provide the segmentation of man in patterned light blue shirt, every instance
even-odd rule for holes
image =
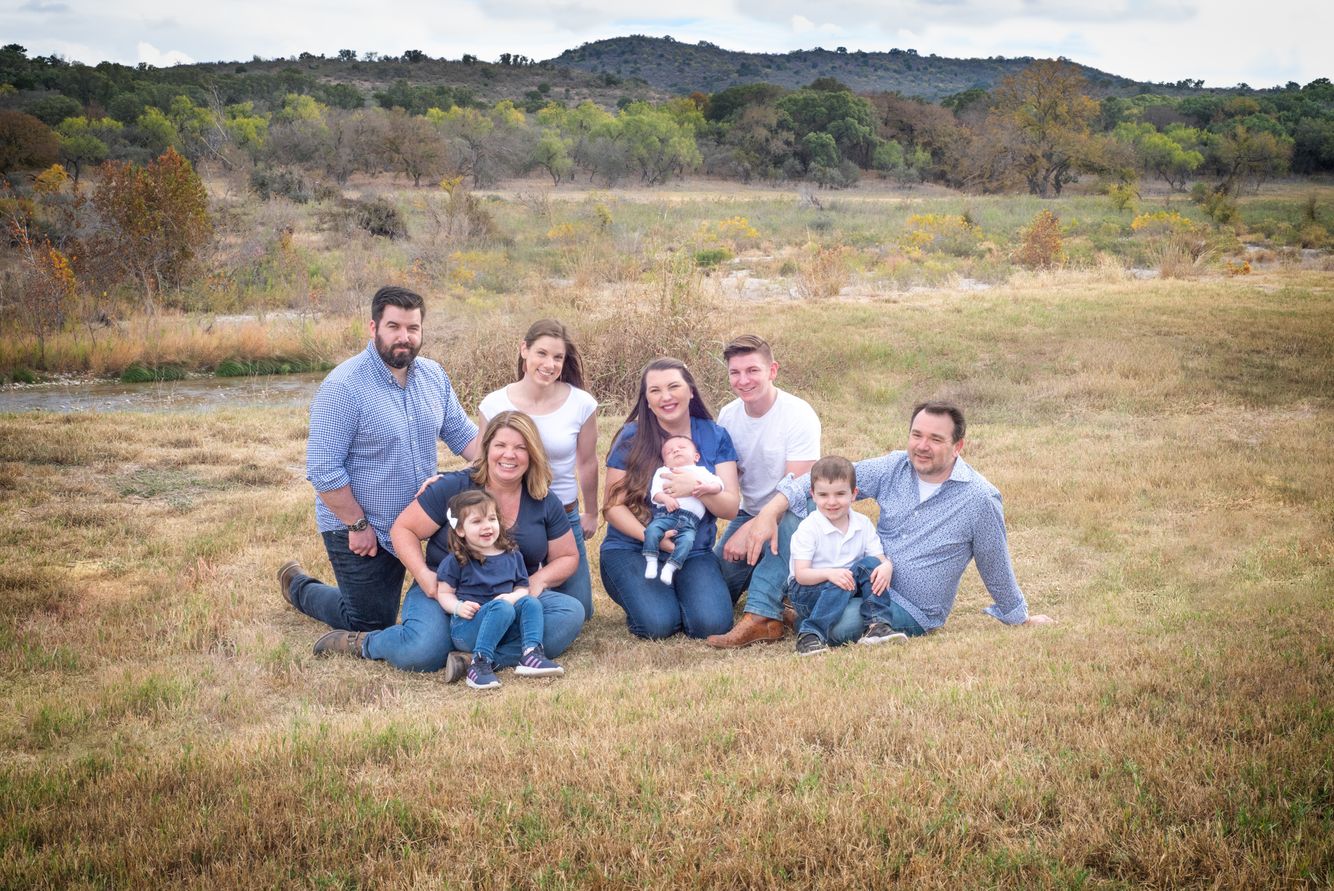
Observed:
[[[425,308],[421,296],[409,290],[393,286],[381,288],[373,297],[369,341],[365,350],[340,364],[325,379],[311,404],[306,476],[315,488],[317,521],[338,585],[330,586],[308,576],[294,560],[279,569],[280,592],[296,609],[337,629],[356,631],[377,630],[394,624],[397,618],[405,570],[392,548],[388,531],[399,514],[413,499],[422,482],[437,472],[437,438],[468,460],[476,457],[478,429],[463,410],[444,371],[435,361],[419,357]]]
[[[999,491],[960,458],[964,442],[965,423],[962,411],[951,403],[929,402],[916,406],[911,415],[908,449],[855,463],[858,498],[875,498],[881,510],[876,530],[894,567],[889,589],[882,595],[890,598],[892,628],[913,637],[942,626],[953,608],[960,578],[971,559],[994,601],[985,611],[1007,625],[1052,623],[1046,615],[1030,615],[1011,566]],[[760,514],[763,524],[752,539],[761,545],[771,540],[778,521],[791,503],[793,512],[805,516],[810,485],[809,475],[796,479],[789,475],[778,487],[778,494]],[[831,643],[853,641],[861,633],[860,601],[855,598],[831,633]]]

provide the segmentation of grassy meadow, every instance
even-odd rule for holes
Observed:
[[[810,399],[824,418],[826,451],[861,458],[903,445],[909,405],[931,395],[958,399],[970,417],[965,457],[1003,491],[1016,572],[1034,610],[1060,619],[1048,628],[1007,628],[980,613],[989,600],[971,568],[946,628],[901,647],[851,648],[799,662],[791,643],[721,653],[692,640],[635,641],[595,579],[595,613],[552,681],[502,675],[503,689],[489,695],[371,662],[312,657],[321,628],[279,599],[273,571],[291,556],[328,575],[304,472],[305,412],[298,408],[100,414],[0,414],[0,776],[0,887],[614,888],[647,887],[1331,887],[1334,877],[1334,288],[1329,263],[1269,239],[1242,274],[1241,236],[1214,234],[1185,265],[1099,197],[1039,203],[1017,198],[821,196],[822,209],[760,192],[712,196],[520,195],[480,200],[501,235],[473,243],[429,222],[436,195],[401,198],[417,228],[410,240],[381,246],[307,227],[315,209],[237,204],[234,238],[292,218],[292,281],[306,282],[303,307],[280,287],[240,289],[230,311],[255,315],[252,338],[309,338],[310,355],[337,362],[365,342],[358,306],[383,279],[414,283],[431,296],[426,350],[452,371],[469,408],[512,370],[515,337],[538,314],[561,316],[577,333],[601,399],[604,454],[640,363],[659,350],[687,358],[716,410],[726,392],[719,345],[731,334],[755,330],[777,346],[781,385]],[[1054,270],[1026,270],[1008,259],[1023,227],[1044,206],[1062,215],[1067,259]],[[171,359],[204,368],[222,310],[157,318],[152,325],[202,333]],[[937,225],[959,248],[901,242],[911,215],[968,213],[981,236]],[[48,341],[48,356],[74,355],[85,332]],[[7,338],[2,359],[25,365],[22,339]],[[711,266],[697,254],[718,247],[731,255]],[[1276,204],[1272,220],[1301,203],[1300,193]]]

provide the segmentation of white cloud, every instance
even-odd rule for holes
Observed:
[[[137,49],[138,61],[154,67],[167,67],[182,64],[192,64],[195,60],[183,52],[176,50],[163,52],[151,44],[142,41],[137,43]]]
[[[505,51],[544,60],[586,42],[634,33],[669,34],[686,43],[706,40],[729,50],[779,53],[821,45],[880,53],[895,47],[948,57],[1064,56],[1114,74],[1158,82],[1200,77],[1213,87],[1245,82],[1258,87],[1333,75],[1326,43],[1334,28],[1334,3],[1305,0],[1270,0],[1260,9],[1248,0],[828,0],[815,6],[804,0],[675,0],[670,6],[638,0],[384,0],[373,16],[353,0],[233,0],[226,4],[180,4],[178,0],[118,0],[113,4],[93,4],[83,0],[19,0],[0,7],[0,33],[37,55],[56,53],[91,65],[103,60],[169,65],[196,60],[241,60],[295,55],[303,51],[331,54],[342,48],[397,55],[410,48],[455,59],[467,52],[492,61]],[[75,14],[53,14],[63,3],[75,8]]]

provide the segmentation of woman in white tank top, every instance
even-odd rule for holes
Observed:
[[[585,609],[585,620],[593,615],[591,581],[584,538],[594,535],[598,527],[597,400],[584,390],[580,357],[566,327],[556,320],[546,319],[533,323],[519,348],[516,382],[489,393],[479,404],[482,427],[501,411],[516,410],[531,416],[539,432],[553,474],[551,489],[565,505],[579,550],[579,567],[561,588],[579,601]]]

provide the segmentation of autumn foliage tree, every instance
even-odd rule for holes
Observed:
[[[1099,144],[1091,133],[1091,126],[1098,116],[1098,103],[1084,93],[1085,82],[1077,68],[1067,62],[1046,60],[1036,62],[1017,75],[1005,78],[993,94],[995,104],[989,119],[990,126],[1001,133],[1017,172],[1027,183],[1030,193],[1043,197],[1060,193],[1065,184],[1075,179],[1080,172],[1097,166]]]
[[[162,286],[178,283],[201,247],[205,245],[212,233],[205,188],[188,161],[170,148],[157,159],[140,168],[129,163],[106,162],[101,169],[101,180],[92,201],[106,227],[99,237],[103,256],[124,274],[134,277],[142,288],[147,312],[154,312]]]
[[[17,170],[44,168],[57,161],[58,145],[56,136],[48,126],[32,115],[12,110],[0,110],[0,177],[5,177]]]

